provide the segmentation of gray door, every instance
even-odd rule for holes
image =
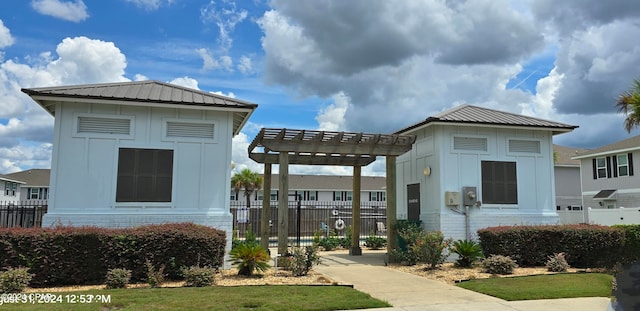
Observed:
[[[420,218],[420,184],[418,183],[416,184],[411,184],[407,185],[407,191],[408,213],[408,220],[413,221],[411,220],[418,221]]]

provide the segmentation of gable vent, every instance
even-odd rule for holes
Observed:
[[[464,150],[483,151],[487,151],[487,138],[469,137],[454,137],[454,150]]]
[[[539,154],[540,152],[540,141],[528,140],[509,140],[509,152],[522,153],[535,153]]]
[[[78,133],[93,133],[112,134],[129,135],[131,128],[131,119],[117,118],[87,117],[89,116],[78,116]]]
[[[167,122],[167,129],[166,136],[169,137],[197,138],[208,139],[214,139],[214,124],[194,123],[172,122]]]

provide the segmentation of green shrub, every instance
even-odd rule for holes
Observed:
[[[339,244],[342,248],[347,249],[351,249],[352,237],[353,230],[351,225],[350,225],[345,228],[345,230],[344,237],[340,238],[339,239]]]
[[[545,265],[546,266],[548,271],[553,272],[566,272],[569,267],[570,267],[566,260],[564,253],[557,253],[549,257]]]
[[[318,245],[324,249],[325,251],[329,251],[333,250],[337,248],[341,245],[341,239],[336,237],[332,235],[328,237],[324,237],[319,241]]]
[[[387,241],[385,238],[376,236],[372,234],[366,238],[365,241],[365,247],[376,250],[382,248],[386,246]]]
[[[147,259],[145,262],[145,266],[147,267],[147,279],[146,277],[147,282],[151,288],[157,288],[161,287],[165,279],[165,275],[164,271],[166,266],[163,264],[158,268],[155,267],[151,261]]]
[[[126,269],[111,269],[107,271],[105,283],[107,289],[120,288],[125,288],[129,284],[131,277],[131,271]]]
[[[215,284],[215,279],[216,269],[212,268],[192,266],[184,269],[182,271],[185,280],[184,287],[203,287],[210,286]]]
[[[419,241],[423,240],[426,236],[426,232],[417,224],[399,221],[398,230],[399,249],[391,250],[389,257],[390,262],[394,262],[410,266],[414,265],[421,261],[422,258],[420,249],[417,245]]]
[[[514,270],[517,266],[516,262],[508,256],[497,255],[493,255],[481,261],[482,271],[486,273],[506,275],[508,274],[512,274]]]
[[[318,254],[317,247],[312,246],[308,246],[303,248],[299,247],[294,247],[291,249],[288,264],[288,268],[292,273],[293,276],[303,276],[307,275],[314,265],[318,265],[320,262],[320,257]]]
[[[470,240],[458,240],[453,243],[452,252],[458,255],[458,259],[456,261],[456,266],[461,267],[467,268],[472,266],[476,262],[484,257],[481,246],[477,242]]]
[[[238,275],[249,276],[253,276],[254,271],[265,272],[269,267],[268,262],[270,259],[268,252],[259,245],[242,244],[231,250],[230,255],[232,264],[238,265]]]
[[[625,231],[625,238],[623,246],[621,263],[631,263],[636,262],[640,260],[640,225],[616,225],[612,227]]]
[[[548,254],[565,252],[568,263],[572,266],[581,268],[594,267],[613,267],[621,258],[625,235],[624,230],[604,226],[588,225],[549,225],[547,226],[527,226],[495,227],[478,230],[481,246],[486,256],[490,254],[509,256],[523,266],[542,266],[546,263]]]
[[[113,229],[90,227],[23,228],[0,229],[0,267],[14,267],[27,266],[34,275],[30,287],[49,287],[65,285],[104,284],[107,271],[113,268],[124,268],[132,271],[131,282],[144,282],[147,274],[145,259],[149,258],[154,264],[167,263],[165,272],[168,279],[181,279],[180,267],[195,265],[198,257],[202,266],[218,267],[222,265],[226,240],[224,231],[205,226],[188,223],[152,225],[133,228]]]
[[[425,234],[423,238],[416,243],[413,247],[416,247],[420,257],[419,257],[421,261],[427,263],[427,269],[435,269],[445,261],[449,254],[449,249],[453,239],[445,239],[441,231],[433,231]]]
[[[5,271],[0,273],[0,293],[19,293],[23,291],[29,284],[33,276],[33,275],[29,273],[28,268],[10,268]]]

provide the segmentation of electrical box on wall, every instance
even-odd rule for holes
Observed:
[[[478,199],[477,196],[477,191],[476,187],[463,187],[462,189],[463,203],[464,206],[471,206],[475,205]]]
[[[459,206],[460,204],[460,193],[458,192],[447,191],[446,193],[445,191],[445,204],[448,206]]]

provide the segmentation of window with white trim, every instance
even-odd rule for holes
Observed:
[[[386,201],[386,192],[382,191],[371,191],[373,192],[369,192],[369,201],[377,201],[382,202]]]
[[[36,187],[32,188],[28,188],[28,198],[32,200],[47,200],[48,198],[48,188],[41,188]]]
[[[629,166],[628,157],[627,153],[622,155],[617,155],[616,157],[617,161],[617,168],[618,176],[629,176]]]
[[[352,192],[350,191],[334,191],[333,194],[333,200],[336,201],[352,201]]]
[[[18,184],[14,182],[11,182],[5,181],[5,196],[16,196],[17,190],[17,186]]]
[[[607,178],[607,163],[606,158],[602,157],[603,158],[597,158],[595,159],[596,165],[597,178]]]

